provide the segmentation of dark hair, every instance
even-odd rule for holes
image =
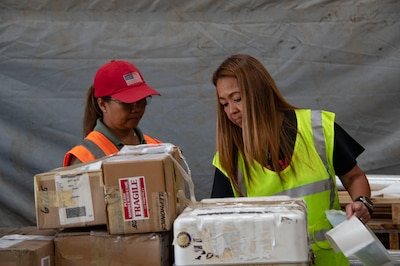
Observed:
[[[103,117],[103,113],[102,111],[98,105],[97,100],[98,99],[94,97],[94,87],[95,86],[91,85],[88,90],[86,98],[86,105],[84,113],[83,124],[83,136],[86,137],[94,128],[96,124],[96,120]],[[109,101],[111,97],[103,97],[101,98],[105,101]]]

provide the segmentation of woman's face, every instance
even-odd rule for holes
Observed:
[[[144,114],[147,103],[146,98],[134,103],[124,103],[112,98],[109,102],[103,102],[102,110],[107,112],[103,112],[103,121],[107,127],[108,127],[113,131],[121,132],[131,130],[137,127],[141,119]]]
[[[223,108],[229,120],[237,126],[242,127],[242,106],[241,95],[240,90],[238,86],[237,79],[232,77],[222,77],[217,80],[216,87],[219,101]]]

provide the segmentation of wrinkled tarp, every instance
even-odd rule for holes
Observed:
[[[127,1],[84,1],[2,0],[0,4],[0,166],[0,225],[29,225],[35,223],[33,175],[61,166],[64,153],[82,139],[82,119],[86,92],[98,67],[112,59],[125,59],[138,66],[148,84],[160,92],[163,96],[154,98],[139,126],[148,134],[181,147],[192,171],[197,199],[209,197],[214,170],[211,163],[215,147],[215,90],[210,80],[213,71],[229,55],[240,53],[250,54],[261,60],[275,79],[282,92],[290,102],[300,107],[329,110],[337,113],[337,122],[365,147],[366,151],[359,157],[359,164],[367,173],[400,174],[400,121],[397,116],[400,112],[400,21],[400,2],[395,0],[335,1],[320,0],[306,1],[204,1],[149,1],[145,0]]]

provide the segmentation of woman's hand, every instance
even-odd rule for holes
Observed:
[[[354,215],[363,223],[366,224],[371,218],[371,216],[368,209],[362,202],[358,201],[354,202],[353,202],[347,205],[346,206],[345,210],[347,219]]]

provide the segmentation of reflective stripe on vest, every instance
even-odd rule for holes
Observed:
[[[76,157],[80,162],[86,162],[91,161],[95,159],[100,158],[105,155],[107,155],[118,152],[119,150],[110,140],[101,133],[97,131],[92,131],[86,136],[81,145],[76,146],[66,153],[64,160],[64,166],[68,166],[72,157]]]
[[[312,121],[312,127],[314,139],[314,144],[319,155],[325,166],[326,170],[329,175],[329,179],[323,181],[329,182],[328,186],[330,190],[330,209],[334,209],[335,193],[335,184],[333,178],[334,178],[331,174],[327,160],[326,155],[326,146],[322,122],[322,116],[321,111],[313,110],[311,111]],[[315,241],[317,242],[326,240],[326,233],[331,229],[326,229],[322,230],[318,230],[314,232]],[[311,235],[312,241],[313,239]]]
[[[82,142],[82,146],[83,146],[89,150],[95,158],[100,158],[105,156],[106,155],[102,149],[96,144],[91,140],[89,139],[84,139]]]
[[[311,113],[312,124],[312,128],[314,140],[314,144],[319,155],[325,166],[327,172],[329,176],[329,179],[325,180],[330,184],[327,184],[328,188],[326,189],[330,189],[330,208],[331,210],[334,206],[335,196],[335,186],[333,177],[329,168],[329,165],[327,161],[326,154],[326,146],[323,128],[322,121],[322,116],[321,111],[316,110],[312,110]]]

